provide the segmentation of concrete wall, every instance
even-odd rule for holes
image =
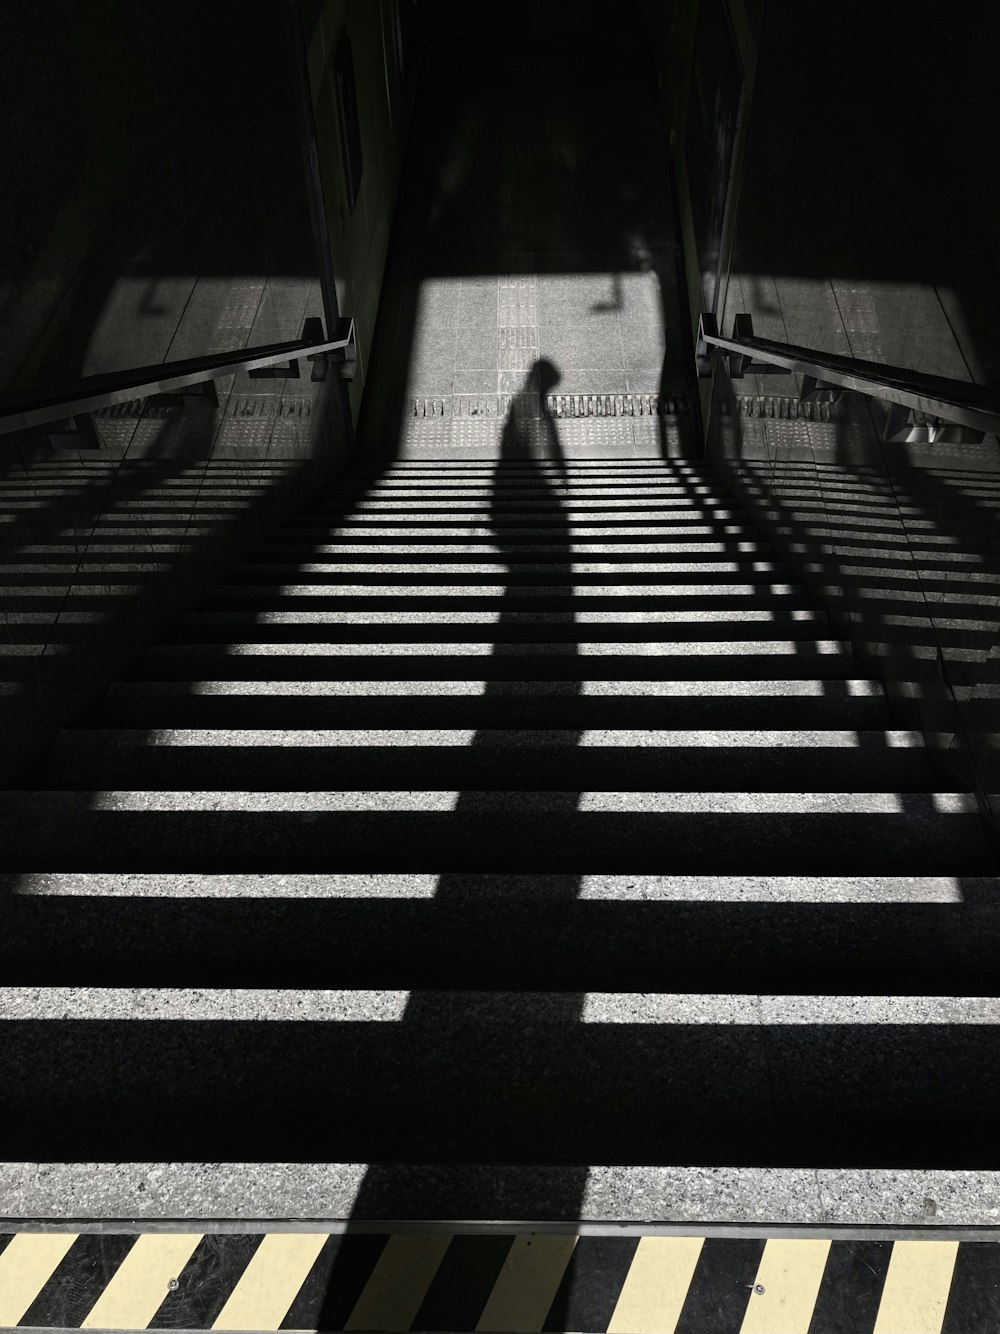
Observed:
[[[1000,97],[992,70],[1000,37],[1000,19],[993,9],[972,2],[947,15],[937,6],[893,0],[874,8],[849,1],[832,8],[822,25],[822,40],[802,50],[802,9],[789,0],[767,0],[732,266],[735,287],[724,313],[727,329],[736,310],[750,310],[764,327],[793,329],[796,340],[822,349],[1000,387],[1000,319],[994,295],[1000,288],[1000,176],[992,149],[1000,127]]]
[[[0,118],[5,127],[3,189],[0,195],[0,389],[52,389],[84,376],[242,347],[269,283],[281,283],[275,298],[285,307],[304,300],[317,269],[303,166],[288,7],[265,0],[171,0],[98,0],[87,6],[54,0],[44,6],[13,7],[20,20],[0,29]]]
[[[219,402],[183,408],[144,402],[110,411],[98,423],[106,443],[93,453],[52,450],[41,430],[0,438],[0,577],[3,585],[0,618],[0,781],[29,786],[58,727],[81,723],[98,706],[110,682],[134,671],[149,643],[183,633],[179,618],[300,501],[347,462],[341,394],[335,380],[250,381],[241,376],[218,382]]]
[[[19,386],[56,385],[80,374],[299,337],[305,317],[324,312],[309,222],[288,44],[275,26],[281,6],[238,5],[242,26],[226,28],[233,5],[214,6],[193,38],[160,7],[103,1],[87,10],[92,37],[80,32],[76,7],[55,0],[40,10],[16,10],[0,52],[2,96],[17,107],[27,129],[41,117],[34,146],[53,150],[36,161],[23,145],[27,170],[0,206],[37,221],[38,245],[23,230],[18,269],[0,293],[0,322]],[[308,365],[300,379],[226,377],[215,382],[219,403],[167,404],[140,400],[96,415],[100,450],[54,450],[44,428],[0,437],[0,571],[0,767],[5,781],[29,785],[56,730],[89,717],[113,680],[134,670],[149,642],[183,632],[178,619],[296,503],[347,463],[348,434],[338,379],[313,383]],[[342,309],[359,315],[364,356],[370,345],[392,209],[400,143],[399,101],[388,93],[381,44],[391,15],[387,4],[326,5],[310,47],[319,101]],[[340,148],[333,154],[324,50],[347,10],[352,10],[366,166],[362,198],[340,237],[335,202]],[[169,226],[153,233],[106,234],[105,221],[124,201],[173,195]],[[200,149],[171,165],[167,147],[187,142],[198,128]],[[147,68],[134,19],[142,11],[145,37],[156,36]],[[148,79],[173,98],[154,118]],[[135,38],[135,58],[116,79],[113,67]],[[247,60],[260,60],[263,82],[247,78]],[[199,76],[214,61],[211,88]],[[61,124],[76,137],[60,146]],[[83,63],[67,83],[74,57]]]
[[[802,47],[801,8],[782,0],[767,0],[730,266],[719,323],[728,333],[736,313],[748,312],[760,337],[995,386],[1000,333],[993,296],[1000,283],[996,262],[996,170],[982,140],[1000,105],[994,80],[986,78],[986,49],[995,50],[996,17],[976,3],[947,18],[931,6],[835,7],[824,19],[821,40]],[[995,527],[1000,504],[1000,451],[996,439],[892,442],[882,403],[848,394],[835,404],[800,404],[801,377],[763,374],[732,381],[720,360],[710,394],[709,448],[829,612],[835,632],[854,643],[867,670],[883,678],[901,718],[923,728],[945,762],[978,793],[993,822],[999,820],[1000,554]],[[896,75],[932,72],[921,97],[908,98]],[[938,42],[932,62],[926,44]]]
[[[134,9],[115,0],[97,0],[86,6],[54,0],[40,5],[15,4],[7,7],[0,25],[0,124],[4,125],[0,203],[0,390],[51,384],[79,370],[92,319],[80,312],[101,307],[109,268],[119,268],[140,243],[148,192],[143,188],[144,152],[160,156],[154,97],[146,73],[141,30]]]
[[[694,341],[702,312],[724,310],[755,85],[764,0],[676,0],[669,10],[669,26],[653,14],[650,25],[659,59],[662,106],[669,128],[682,244],[689,333]],[[708,421],[711,405],[711,384],[698,382],[702,422]]]

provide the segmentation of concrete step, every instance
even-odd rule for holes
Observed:
[[[396,478],[410,478],[420,475],[440,477],[452,477],[462,474],[489,476],[496,474],[507,476],[536,476],[540,475],[581,476],[616,473],[622,475],[634,476],[646,473],[660,477],[717,481],[710,466],[700,459],[627,458],[611,456],[560,461],[463,458],[439,457],[418,460],[390,459],[382,466],[350,468],[341,475],[341,482],[378,480],[383,477]]]
[[[354,508],[405,507],[481,507],[541,504],[558,508],[562,506],[629,506],[646,504],[708,512],[716,509],[746,511],[742,500],[700,487],[694,488],[682,484],[670,485],[626,481],[615,485],[563,483],[547,479],[528,484],[506,483],[503,479],[476,485],[426,486],[376,486],[366,492],[338,491],[320,493],[308,499],[301,511],[306,513]]]
[[[567,567],[566,561],[551,551],[547,559],[528,553],[512,561],[507,553],[481,551],[476,553],[443,552],[438,560],[427,560],[427,553],[406,555],[405,550],[389,560],[377,558],[360,561],[349,551],[340,556],[331,555],[321,560],[259,559],[236,566],[234,581],[263,583],[304,581],[311,577],[367,576],[397,585],[415,577],[427,582],[457,582],[456,576],[474,579],[482,575],[501,575],[508,587],[520,582],[539,582],[537,575],[558,578]],[[789,566],[768,561],[718,559],[713,562],[695,562],[667,556],[654,556],[639,560],[628,554],[605,553],[603,560],[579,560],[574,556],[565,577],[582,586],[609,576],[643,576],[638,582],[688,583],[710,588],[716,580],[737,577],[751,584],[776,582],[793,583]]]
[[[424,1233],[427,1219],[477,1221],[486,1235],[470,1241],[494,1245],[498,1199],[511,1219],[553,1219],[607,1280],[609,1224],[615,1227],[615,1242],[635,1244],[637,1231],[655,1231],[655,1225],[635,1221],[678,1217],[710,1234],[703,1253],[710,1280],[696,1289],[696,1316],[715,1317],[717,1298],[756,1273],[764,1234],[791,1227],[795,1237],[835,1233],[827,1269],[837,1278],[820,1289],[817,1329],[835,1328],[844,1304],[845,1275],[874,1325],[893,1249],[892,1232],[870,1241],[871,1228],[906,1229],[904,1246],[928,1247],[957,1229],[993,1228],[1000,1209],[1000,1172],[938,1168],[717,1167],[674,1164],[515,1164],[487,1161],[471,1164],[258,1161],[178,1162],[148,1160],[112,1163],[12,1161],[0,1163],[0,1191],[22,1218],[128,1219],[157,1231],[166,1208],[179,1218],[219,1220],[223,1257],[236,1251],[237,1267],[258,1237],[231,1233],[229,1219],[272,1219],[276,1231],[289,1219],[352,1219],[349,1231],[376,1232],[391,1218]],[[992,1297],[989,1249],[962,1232],[948,1314],[960,1321],[979,1313]],[[913,1259],[896,1270],[893,1307],[907,1315],[926,1289],[909,1282]],[[592,1286],[581,1283],[574,1257],[570,1323],[576,1329],[592,1309]],[[403,1271],[411,1252],[402,1248],[388,1279]],[[936,1281],[950,1257],[934,1246]],[[937,1310],[943,1306],[948,1285],[935,1283]],[[203,1245],[218,1255],[212,1221]],[[338,1312],[350,1306],[354,1290],[346,1301],[338,1279]],[[365,1250],[366,1237],[345,1244]],[[105,1256],[105,1236],[92,1237]],[[534,1272],[523,1257],[518,1272]],[[730,1306],[736,1324],[744,1308]],[[781,1283],[798,1276],[784,1269]]]
[[[318,871],[412,871],[415,854],[423,867],[449,867],[449,871],[566,874],[568,870],[660,874],[667,854],[673,874],[778,875],[829,873],[876,875],[988,875],[995,867],[973,798],[952,792],[886,793],[536,791],[429,790],[346,792],[258,790],[108,790],[85,792],[6,792],[0,804],[0,830],[10,865],[62,871]]]
[[[366,494],[384,494],[396,490],[423,492],[436,490],[448,493],[458,490],[534,490],[553,489],[573,491],[605,488],[617,493],[639,488],[694,495],[706,492],[714,494],[725,493],[718,478],[675,474],[655,466],[633,470],[609,468],[587,470],[567,469],[542,469],[512,470],[500,467],[444,473],[398,473],[390,470],[360,486],[339,479],[316,494],[321,498],[329,495],[352,494],[362,490]]]
[[[961,995],[767,994],[720,992],[685,993],[601,991],[578,992],[541,991],[321,988],[291,988],[53,987],[41,995],[33,988],[6,984],[0,988],[0,1005],[8,1021],[67,1019],[90,1022],[124,1017],[155,1022],[234,1021],[329,1023],[396,1023],[405,1020],[410,1004],[431,1007],[452,1024],[594,1024],[780,1026],[818,1025],[851,1027],[883,1025],[986,1026],[1000,1029],[1000,998]]]
[[[917,734],[903,731],[858,734],[853,732],[562,730],[381,729],[337,731],[258,729],[216,729],[157,729],[152,732],[79,728],[61,733],[50,756],[45,780],[55,788],[92,789],[112,784],[140,790],[170,787],[269,788],[377,791],[417,787],[482,790],[530,788],[647,790],[657,785],[670,789],[785,791],[796,785],[811,791],[926,793],[941,784]]]
[[[739,613],[728,609],[664,609],[659,598],[645,610],[622,610],[610,599],[590,599],[585,606],[551,597],[521,600],[506,598],[490,606],[413,610],[389,600],[373,605],[363,600],[338,601],[332,610],[324,610],[319,599],[274,598],[264,609],[218,610],[189,613],[182,618],[183,636],[193,640],[235,632],[236,640],[248,637],[239,627],[253,626],[253,637],[262,641],[282,636],[281,627],[299,627],[306,636],[311,632],[325,636],[352,635],[355,629],[364,637],[366,626],[392,627],[385,635],[395,638],[405,632],[412,641],[427,633],[455,638],[478,639],[477,626],[492,626],[497,632],[490,637],[496,642],[545,636],[571,643],[582,633],[580,627],[603,626],[608,628],[585,632],[592,637],[650,639],[674,633],[692,638],[722,636],[733,639],[784,629],[795,638],[825,633],[830,628],[825,615],[783,604],[749,608]],[[240,608],[240,599],[233,597],[228,607]]]
[[[276,541],[286,537],[297,542],[326,542],[335,537],[352,534],[361,535],[371,542],[376,537],[408,537],[416,541],[431,535],[473,538],[499,534],[504,540],[518,540],[533,536],[553,535],[565,542],[577,538],[599,541],[615,536],[683,540],[702,539],[752,541],[757,534],[749,524],[737,522],[711,523],[697,515],[684,520],[653,515],[622,518],[615,516],[586,518],[560,515],[499,518],[471,515],[466,518],[449,512],[439,517],[403,519],[345,516],[327,523],[302,521],[287,523],[275,533]]]
[[[545,487],[465,487],[452,490],[375,490],[360,498],[349,495],[318,496],[300,510],[301,514],[320,518],[340,514],[378,514],[386,510],[410,514],[439,513],[451,511],[485,514],[497,510],[551,510],[557,514],[594,510],[624,511],[649,509],[668,514],[699,516],[704,519],[718,519],[733,515],[747,516],[747,507],[719,495],[692,495],[682,488],[646,487]]]
[[[217,679],[298,680],[386,679],[503,681],[533,679],[580,683],[591,680],[659,679],[669,681],[792,679],[852,679],[859,675],[852,651],[836,641],[782,639],[674,641],[607,640],[525,641],[494,642],[496,628],[478,644],[466,634],[454,641],[438,635],[435,640],[386,639],[383,634],[366,643],[354,633],[351,640],[305,639],[297,629],[297,638],[224,643],[192,642],[152,646],[139,675],[140,679],[196,679],[209,675]]]
[[[466,900],[472,904],[565,902],[571,888],[574,902],[697,903],[855,905],[906,904],[958,904],[995,911],[1000,901],[1000,878],[936,876],[773,876],[573,875],[468,875],[446,877],[448,902]],[[52,908],[34,909],[25,901],[36,897],[84,899],[83,912],[104,912],[97,899],[158,900],[249,899],[271,904],[278,900],[438,899],[443,877],[434,873],[203,874],[26,872],[0,874],[0,890],[12,899],[8,911],[21,915],[35,913],[40,924]],[[980,930],[975,916],[957,921],[943,914],[930,932],[938,949],[940,932],[974,923],[973,935]],[[866,941],[873,926],[893,920],[870,912],[864,930]],[[45,958],[45,952],[24,950],[23,960]],[[925,920],[919,915],[911,918],[911,926]],[[930,952],[926,967],[936,966]],[[832,970],[825,985],[834,983]],[[825,914],[834,923],[837,914]]]
[[[772,876],[706,876],[429,873],[321,873],[283,870],[279,873],[22,872],[3,908],[4,932],[0,947],[5,986],[352,988],[550,990],[578,996],[594,990],[711,992],[899,996],[929,991],[941,996],[994,996],[995,944],[1000,924],[1000,881],[986,877]]]
[[[682,484],[654,482],[649,480],[560,481],[522,482],[501,480],[496,481],[447,483],[395,484],[386,483],[374,486],[359,499],[357,491],[337,490],[320,493],[309,502],[309,510],[342,508],[346,506],[417,505],[480,504],[530,502],[578,504],[601,503],[608,504],[646,502],[711,510],[717,507],[746,509],[742,502],[715,490]]]
[[[673,583],[665,576],[608,580],[608,576],[580,583],[571,569],[563,566],[562,577],[552,573],[545,581],[521,579],[512,583],[501,576],[490,579],[473,576],[468,581],[436,580],[416,573],[407,580],[380,582],[377,567],[368,580],[332,579],[327,574],[304,582],[293,575],[288,582],[233,582],[220,584],[211,597],[220,604],[234,598],[251,599],[263,606],[277,596],[285,598],[320,598],[384,600],[391,599],[419,606],[422,600],[476,599],[482,601],[500,598],[571,597],[585,605],[595,599],[671,600],[691,606],[720,607],[731,601],[736,609],[746,608],[748,602],[758,597],[765,603],[806,604],[807,596],[801,585],[767,581],[717,581],[708,586],[702,583]]]
[[[623,607],[615,599],[499,598],[492,604],[476,599],[454,599],[443,608],[430,597],[412,607],[403,599],[338,599],[326,610],[322,599],[277,597],[257,611],[233,598],[226,609],[190,613],[183,618],[178,633],[193,640],[234,636],[235,641],[248,638],[246,627],[252,627],[251,637],[267,642],[294,630],[305,639],[315,637],[368,639],[373,633],[364,627],[385,625],[387,638],[408,637],[412,642],[424,637],[477,640],[486,638],[498,643],[545,638],[569,643],[581,638],[647,640],[651,638],[676,638],[693,640],[762,638],[772,635],[800,641],[830,632],[824,615],[785,604],[737,611],[725,607],[704,609],[670,605],[671,599],[650,599],[647,609],[637,610],[632,602]]]
[[[547,466],[541,461],[517,467],[504,461],[499,464],[491,461],[486,467],[477,467],[470,463],[446,469],[428,467],[398,468],[390,467],[380,473],[345,472],[325,489],[331,492],[350,491],[359,485],[367,490],[389,487],[464,486],[475,485],[532,486],[541,481],[555,485],[645,485],[719,487],[719,479],[710,474],[671,468],[650,460],[629,462],[622,460],[589,465],[568,463],[564,468]]]
[[[356,559],[360,555],[370,555],[392,560],[429,556],[445,556],[450,560],[462,555],[476,559],[497,558],[500,550],[487,533],[466,532],[462,541],[456,540],[457,536],[427,539],[422,533],[419,541],[406,540],[405,533],[373,542],[362,535],[346,535],[332,541],[327,538],[315,543],[302,542],[292,537],[282,541],[280,534],[272,536],[270,543],[259,548],[271,560],[308,562],[336,558]],[[580,556],[595,555],[605,560],[638,555],[648,559],[668,559],[707,569],[717,560],[768,560],[773,554],[769,543],[754,541],[724,542],[681,542],[651,538],[645,541],[574,542],[569,557],[574,563]],[[567,561],[565,541],[539,539],[506,546],[501,557],[504,563],[538,559]]]
[[[402,643],[419,652],[428,639],[452,645],[448,652],[459,652],[463,643],[474,656],[493,651],[499,656],[512,653],[518,645],[527,653],[545,652],[545,644],[560,644],[560,653],[581,655],[606,651],[597,646],[614,642],[625,655],[657,653],[649,644],[660,643],[662,652],[723,654],[756,651],[723,645],[764,644],[760,652],[800,652],[806,655],[833,654],[846,647],[818,636],[829,627],[811,612],[792,609],[772,612],[720,613],[656,609],[645,612],[621,609],[610,600],[587,610],[557,599],[540,599],[512,607],[508,600],[440,611],[431,608],[415,611],[390,605],[377,608],[362,599],[360,607],[341,601],[336,611],[315,610],[315,603],[283,610],[219,611],[191,614],[175,631],[178,640],[194,645],[224,640],[226,652],[273,651],[274,644],[293,644],[289,652],[308,651],[310,642],[339,643],[341,653],[355,653],[367,642],[376,654],[403,652]]]
[[[627,458],[611,455],[603,457],[569,459],[561,461],[445,457],[440,454],[435,458],[386,460],[383,466],[360,467],[347,470],[339,479],[344,483],[357,480],[363,483],[383,478],[408,479],[418,476],[453,477],[463,474],[488,477],[495,475],[536,477],[540,475],[567,476],[591,476],[615,474],[629,476],[647,475],[683,480],[703,480],[717,485],[717,479],[709,465],[700,459]]]
[[[398,501],[365,499],[348,506],[311,506],[297,511],[296,522],[309,527],[355,520],[363,522],[486,522],[503,525],[519,522],[604,521],[610,522],[642,520],[668,523],[747,524],[750,517],[742,507],[700,504],[693,506],[688,499],[681,497],[673,500],[650,498],[591,500],[538,496],[532,497],[437,500],[403,499]]]
[[[850,728],[862,731],[892,726],[881,687],[859,680],[669,681],[634,680],[544,681],[493,681],[487,693],[484,682],[452,680],[284,680],[123,681],[113,686],[97,720],[107,727],[367,727],[564,728],[665,727],[770,728]]]
[[[943,1004],[931,995],[873,1005],[867,997],[650,994],[369,992],[362,995],[207,991],[177,996],[73,989],[48,999],[25,997],[20,1016],[5,1023],[6,1074],[2,1091],[6,1158],[17,1161],[286,1162],[292,1124],[297,1160],[386,1164],[403,1162],[544,1164],[641,1163],[739,1167],[936,1168],[996,1170],[1000,1164],[995,1128],[1000,1076],[995,1012],[971,996]],[[152,1105],[170,1105],[171,1116],[149,1116]],[[920,1070],[922,1097],[913,1098],[913,1071]]]

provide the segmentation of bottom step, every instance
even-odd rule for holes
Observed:
[[[486,1225],[511,1220],[545,1219],[569,1227],[605,1223],[615,1228],[659,1226],[767,1230],[773,1228],[930,1229],[934,1236],[949,1228],[980,1229],[968,1236],[1000,1234],[1000,1171],[935,1168],[870,1168],[613,1165],[566,1166],[277,1161],[136,1161],[0,1161],[0,1195],[7,1220],[135,1220],[135,1226],[188,1218],[216,1220],[253,1219],[312,1225],[316,1219],[350,1220],[350,1227],[394,1220],[457,1220]]]

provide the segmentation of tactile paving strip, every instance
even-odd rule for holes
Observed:
[[[847,1240],[820,1236],[798,1237],[574,1234],[554,1231],[478,1231],[205,1233],[192,1229],[143,1233],[32,1231],[0,1235],[0,1324],[12,1328],[442,1331],[572,1331],[614,1334],[981,1334],[1000,1328],[1000,1242],[945,1239]]]
[[[686,396],[662,396],[654,394],[598,394],[549,395],[546,400],[548,410],[556,417],[612,417],[673,416],[686,415],[691,411]]]
[[[545,409],[548,414],[561,419],[586,418],[687,416],[690,412],[690,402],[684,395],[589,393],[585,394],[554,394],[546,396]],[[505,416],[515,398],[521,408],[536,416],[541,414],[536,395],[528,391],[514,394],[462,394],[412,397],[407,400],[403,415],[408,418],[488,417]],[[744,415],[781,417],[798,415],[789,411],[768,411],[748,407]]]
[[[811,421],[822,421],[841,420],[844,415],[838,404],[823,400],[815,401],[788,396],[772,395],[738,395],[736,399],[740,416],[776,418],[805,419]]]

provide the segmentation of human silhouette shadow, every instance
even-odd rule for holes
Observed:
[[[581,693],[573,593],[571,522],[560,495],[566,479],[564,454],[546,398],[560,378],[551,362],[538,360],[527,373],[521,389],[511,397],[491,486],[489,520],[492,539],[506,565],[506,584],[497,615],[493,654],[485,661],[484,721],[470,744],[489,753],[483,770],[489,787],[459,792],[454,809],[455,848],[460,861],[467,864],[465,820],[491,815],[509,830],[512,845],[521,843],[520,874],[493,875],[486,865],[476,874],[441,870],[434,899],[444,924],[455,905],[482,904],[482,926],[505,956],[504,987],[484,1000],[495,1021],[510,994],[524,991],[526,971],[522,966],[520,946],[536,905],[577,899],[584,868],[568,867],[565,874],[532,875],[532,847],[539,828],[577,811],[578,792],[545,792],[543,822],[533,816],[520,831],[518,808],[505,802],[504,748],[532,740],[503,732],[504,714],[517,695],[536,688],[524,680],[534,674],[534,655],[517,660],[517,644],[532,645],[548,664],[541,676],[563,701]],[[555,1029],[580,1020],[584,995],[562,992],[531,996],[516,1024],[482,1023],[478,998],[424,992],[411,994],[401,1023],[411,1037],[399,1047],[413,1063],[409,1078],[419,1082],[422,1055],[447,1040],[452,1064],[468,1071],[471,1094],[466,1108],[442,1107],[442,1119],[480,1117],[477,1163],[502,1163],[503,1155],[494,1151],[489,1114],[505,1142],[531,1143],[531,1128],[509,1135],[510,1122],[529,1117],[518,1096],[543,1076]],[[372,1163],[356,1196],[354,1215],[358,1220],[428,1216],[426,1201],[415,1198],[418,1177],[404,1165]],[[546,1187],[529,1192],[539,1202],[538,1217],[577,1220],[587,1179],[587,1165],[570,1164],[544,1174]],[[496,1057],[514,1072],[500,1106],[485,1107],[475,1074]],[[500,1172],[491,1177],[488,1167],[476,1176],[485,1194],[473,1202],[479,1217],[504,1217],[509,1213]],[[580,730],[541,735],[541,744],[572,748],[580,742]],[[448,1159],[447,1134],[428,1148],[428,1161]],[[526,593],[530,585],[544,585],[545,594]],[[417,1086],[417,1098],[436,1095]],[[528,1172],[548,1165],[526,1163]],[[545,611],[527,609],[536,601]]]
[[[484,690],[487,717],[503,724],[505,705],[525,684],[507,674],[511,649],[517,643],[546,644],[546,654],[573,661],[561,664],[557,682],[553,681],[562,701],[581,692],[574,604],[571,520],[561,501],[560,489],[566,482],[565,459],[555,422],[545,400],[561,379],[553,363],[541,358],[531,367],[520,390],[513,394],[500,442],[500,453],[493,479],[490,503],[490,525],[493,542],[507,565],[505,592],[500,600],[495,643]],[[576,898],[580,888],[580,875],[545,876],[546,897]],[[468,877],[442,873],[435,893],[438,900],[468,896]],[[552,818],[577,810],[578,792],[550,793],[548,809]],[[490,726],[478,730],[471,744],[479,749],[503,745],[502,733]],[[462,792],[457,799],[456,813],[477,812],[484,808],[481,792]],[[558,743],[563,749],[579,745],[582,732],[561,730]],[[525,596],[525,586],[540,585],[548,591],[541,599]],[[578,1006],[565,999],[561,1009],[567,1019]],[[531,603],[539,600],[548,605],[543,613],[530,609]],[[520,518],[519,509],[530,496],[530,509]],[[525,498],[518,498],[518,488],[524,488]]]

